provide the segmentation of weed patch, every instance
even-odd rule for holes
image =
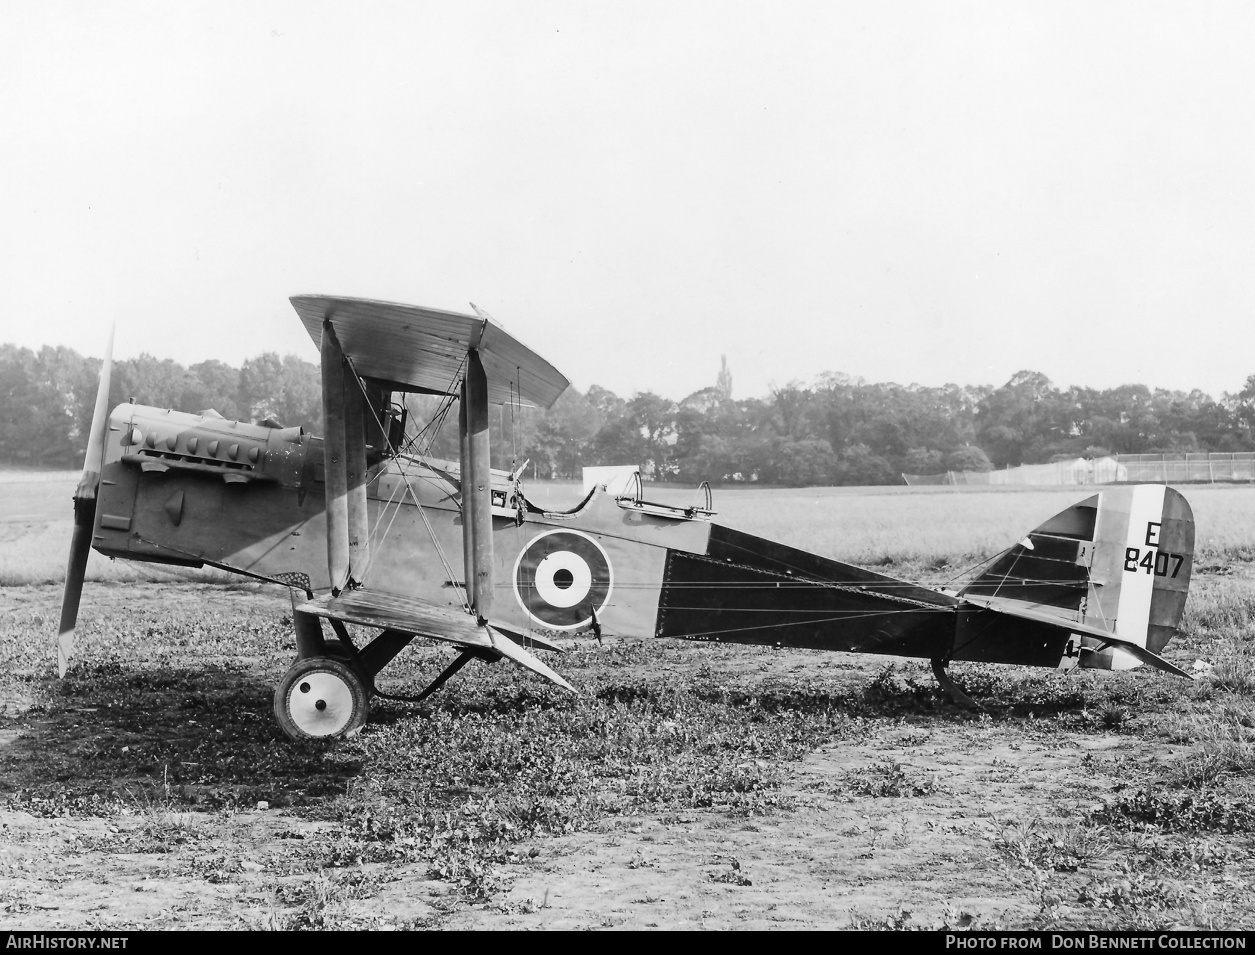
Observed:
[[[740,861],[734,857],[727,857],[727,869],[721,869],[711,874],[709,879],[713,882],[740,886],[752,886],[753,882],[743,870]]]
[[[933,778],[908,773],[898,761],[882,760],[863,770],[847,772],[833,792],[856,797],[889,798],[913,798],[926,796],[938,791],[939,787]]]
[[[1024,869],[1060,872],[1075,872],[1092,863],[1110,849],[1111,841],[1096,827],[1071,824],[1046,825],[1038,819],[1027,823],[1004,826],[995,842],[995,847],[1007,860]]]
[[[1122,829],[1144,828],[1186,834],[1209,833],[1235,833],[1255,830],[1255,814],[1245,800],[1233,799],[1213,790],[1187,791],[1168,790],[1163,791],[1140,788],[1114,799],[1092,815],[1093,821]]]

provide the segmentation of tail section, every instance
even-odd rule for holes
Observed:
[[[1110,584],[1103,607],[1115,621],[1117,634],[1158,654],[1175,634],[1183,616],[1192,568],[1194,541],[1193,514],[1183,495],[1173,489],[1155,485],[1133,486],[1127,505],[1119,497],[1104,511],[1098,527],[1100,543],[1104,545],[1097,554],[1093,571]]]
[[[1160,484],[1109,488],[1065,510],[1031,532],[960,593],[968,604],[1035,623],[1056,622],[1059,629],[1072,629],[1059,665],[1125,670],[1146,662],[1171,672],[1181,672],[1157,657],[1177,630],[1183,616],[1193,561],[1194,523],[1190,506],[1178,491]]]

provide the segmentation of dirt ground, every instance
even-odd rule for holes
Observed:
[[[1043,741],[1009,743],[979,729],[941,736],[904,727],[863,745],[816,753],[797,766],[797,809],[778,818],[736,822],[713,814],[693,814],[673,819],[636,819],[601,836],[559,840],[552,847],[553,858],[516,877],[507,901],[548,900],[544,911],[523,915],[503,911],[479,913],[451,924],[467,928],[547,927],[569,929],[603,926],[679,928],[845,928],[864,919],[877,923],[909,914],[919,926],[963,925],[981,917],[991,924],[1026,921],[1036,913],[1038,903],[1007,878],[1005,867],[986,850],[1010,820],[1039,818],[1045,809],[1038,794],[1049,789],[1075,788],[1085,753],[1110,744],[1076,741],[1058,747]],[[886,759],[898,760],[907,772],[936,780],[946,791],[907,802],[893,797],[845,804],[820,795],[826,778]]]
[[[1148,783],[1194,748],[1134,713],[1107,726],[1093,712],[1106,698],[1099,681],[1118,681],[1133,694],[1190,696],[1184,681],[1168,684],[1158,673],[1080,674],[1081,695],[1065,706],[1004,705],[979,715],[921,696],[927,666],[904,671],[920,703],[859,710],[840,737],[781,765],[779,790],[761,810],[721,806],[603,815],[584,828],[531,836],[493,864],[494,890],[475,899],[414,855],[391,861],[324,849],[344,826],[327,807],[365,785],[362,759],[441,710],[396,706],[372,720],[321,795],[327,754],[308,755],[310,769],[265,769],[265,759],[288,759],[289,743],[267,722],[270,685],[287,663],[280,632],[285,604],[281,590],[151,583],[89,587],[77,677],[57,681],[52,637],[60,591],[50,586],[0,589],[0,611],[26,640],[0,691],[0,928],[16,929],[385,927],[468,929],[995,928],[1137,926],[1245,927],[1255,879],[1249,831],[1112,830],[1094,816],[1133,783]],[[669,646],[628,665],[645,681],[689,673],[692,667],[747,685],[805,679],[862,694],[886,667],[884,658]],[[234,621],[243,635],[236,655],[204,654],[197,631],[174,640],[148,625],[174,605],[210,623]],[[263,761],[241,773],[229,803],[193,799],[197,779],[226,779],[235,754]],[[1031,692],[1050,696],[1069,676],[1036,673]],[[285,789],[302,772],[302,799]],[[257,740],[252,751],[233,747],[234,738]],[[120,632],[136,634],[134,646],[118,646]]]

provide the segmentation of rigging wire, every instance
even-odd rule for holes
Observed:
[[[452,394],[447,393],[436,413],[410,444],[416,448],[418,455],[409,458],[408,465],[402,462],[400,452],[393,443],[376,410],[371,404],[363,382],[353,366],[351,359],[345,356],[345,360],[366,401],[366,405],[383,436],[391,457],[400,466],[399,475],[416,508],[446,574],[463,604],[467,603],[465,591],[458,581],[418,495],[410,481],[412,467],[421,463],[430,470],[435,470],[417,443],[418,437],[438,421],[427,443],[428,450],[445,419],[452,404]],[[370,557],[362,575],[363,579],[372,567],[379,548],[386,539],[400,511],[400,502],[395,502],[393,513],[381,536],[373,537],[383,516],[382,512],[368,538],[372,544]],[[466,361],[465,357],[455,371],[449,386],[449,393],[462,374]],[[394,505],[394,501],[392,497],[384,506],[384,512]]]

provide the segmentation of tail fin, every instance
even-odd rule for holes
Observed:
[[[999,610],[1040,620],[1043,614],[1080,625],[1061,665],[1126,670],[1158,654],[1175,634],[1183,616],[1193,560],[1194,525],[1191,507],[1177,490],[1161,485],[1138,485],[1106,489],[1056,515],[1025,537],[961,592],[987,606],[996,601]]]

